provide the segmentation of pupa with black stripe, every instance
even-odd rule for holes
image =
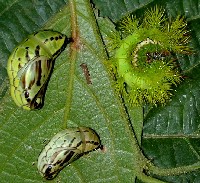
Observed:
[[[65,35],[59,32],[50,30],[42,30],[30,35],[15,48],[8,59],[7,70],[10,81],[10,89],[11,95],[13,99],[16,104],[24,109],[28,110],[35,109],[39,109],[43,107],[46,88],[54,65],[54,61],[65,48],[68,43],[72,40]]]
[[[76,128],[69,128],[62,131],[61,131],[55,135],[45,147],[42,151],[38,158],[38,165],[37,165],[39,173],[45,178],[48,180],[55,178],[58,173],[66,166],[78,159],[83,155],[102,147],[101,143],[100,138],[96,132],[92,129],[87,127],[80,127]]]

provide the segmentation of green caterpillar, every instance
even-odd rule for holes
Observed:
[[[130,16],[122,20],[119,27],[120,33],[116,33],[114,38],[111,43],[112,47],[116,48],[114,57],[111,59],[112,63],[112,70],[114,70],[116,79],[116,87],[132,106],[140,106],[148,103],[156,105],[158,103],[164,104],[171,96],[172,85],[177,85],[181,80],[181,75],[175,65],[173,55],[177,53],[183,54],[187,54],[191,52],[189,47],[187,46],[188,40],[188,32],[186,28],[187,23],[179,16],[172,22],[168,22],[167,18],[164,15],[164,10],[157,7],[146,12],[142,20],[139,20],[132,16]]]
[[[45,178],[49,180],[55,178],[55,177],[63,168],[79,158],[85,154],[86,154],[91,151],[95,150],[102,147],[99,136],[98,135],[93,129],[86,127],[79,127],[77,128],[69,128],[57,133],[45,147],[41,153],[38,158],[38,170],[41,175]]]
[[[35,109],[39,109],[43,106],[46,89],[47,84],[54,65],[54,61],[65,48],[70,41],[66,36],[58,32],[49,30],[42,30],[30,35],[15,48],[11,54],[8,60],[7,69],[10,82],[11,90],[10,88],[12,98],[16,104],[24,109],[28,110]]]

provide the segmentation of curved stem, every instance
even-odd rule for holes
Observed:
[[[151,163],[148,167],[148,170],[150,174],[153,174],[161,176],[172,176],[188,173],[196,170],[200,168],[200,161],[198,161],[198,162],[191,165],[177,167],[175,168],[161,168],[156,166],[152,164]]]

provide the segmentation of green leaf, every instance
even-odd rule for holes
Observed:
[[[54,180],[47,182],[67,182],[71,183],[84,182],[135,182],[135,175],[141,175],[138,168],[144,168],[142,162],[144,157],[138,151],[134,136],[129,126],[127,118],[135,122],[131,116],[127,116],[123,106],[114,91],[112,80],[104,64],[107,59],[107,53],[104,47],[106,40],[102,41],[114,29],[114,25],[106,18],[99,18],[97,13],[86,0],[72,1],[77,7],[72,15],[72,10],[68,3],[62,0],[54,1],[23,1],[5,1],[0,3],[1,20],[0,59],[0,139],[0,177],[2,183],[7,182],[33,183],[46,182],[37,171],[37,158],[47,142],[57,133],[65,127],[80,126],[88,126],[93,128],[100,136],[106,152],[96,151],[81,158],[62,170]],[[130,12],[135,11],[142,14],[146,9],[156,4],[162,5],[169,16],[175,17],[179,14],[186,16],[191,32],[191,45],[195,50],[195,54],[183,57],[177,56],[186,79],[177,87],[172,100],[165,106],[160,106],[152,108],[145,108],[144,115],[144,128],[142,140],[142,149],[145,155],[158,167],[167,168],[189,165],[198,162],[200,158],[199,132],[200,112],[200,105],[199,88],[200,84],[199,43],[200,34],[199,19],[199,4],[194,0],[186,2],[181,0],[177,1],[141,1],[140,3],[132,1],[111,1],[94,1],[97,8],[100,8],[100,15],[107,16],[113,21],[117,21],[124,15]],[[29,34],[40,29],[51,29],[59,31],[71,37],[72,17],[77,18],[77,33],[79,39],[75,41],[76,46],[68,45],[56,61],[52,75],[47,88],[44,107],[37,111],[26,111],[16,106],[9,94],[9,83],[6,71],[7,60],[13,48]],[[160,180],[172,182],[200,182],[200,172],[196,171],[178,176],[158,176]],[[79,65],[86,63],[88,67],[92,84],[87,84],[83,71]],[[153,180],[143,177],[143,181],[150,182]],[[138,176],[138,183],[141,177]]]

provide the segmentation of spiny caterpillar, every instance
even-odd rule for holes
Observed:
[[[30,35],[15,48],[11,54],[8,60],[7,68],[8,74],[10,81],[11,90],[11,95],[16,104],[24,109],[28,110],[35,109],[39,109],[43,106],[45,93],[47,84],[54,65],[54,61],[65,48],[70,41],[66,36],[58,32],[49,30],[42,30]]]
[[[99,136],[98,135],[93,129],[86,127],[79,127],[77,128],[69,128],[64,130],[57,133],[45,147],[41,153],[38,158],[38,170],[41,175],[45,178],[49,180],[55,178],[55,177],[63,168],[79,158],[85,154],[102,147]]]
[[[116,88],[129,103],[133,106],[141,106],[147,103],[156,105],[158,103],[165,104],[170,98],[172,94],[171,91],[173,85],[177,85],[181,80],[181,76],[174,61],[174,54],[187,54],[191,53],[191,49],[187,45],[189,37],[186,28],[187,24],[181,16],[179,16],[173,21],[169,22],[165,16],[162,8],[155,7],[144,14],[144,17],[138,20],[136,17],[131,15],[121,21],[118,28],[119,32],[116,31],[111,40],[110,46],[114,49],[115,55],[111,58],[112,66],[116,80]]]

